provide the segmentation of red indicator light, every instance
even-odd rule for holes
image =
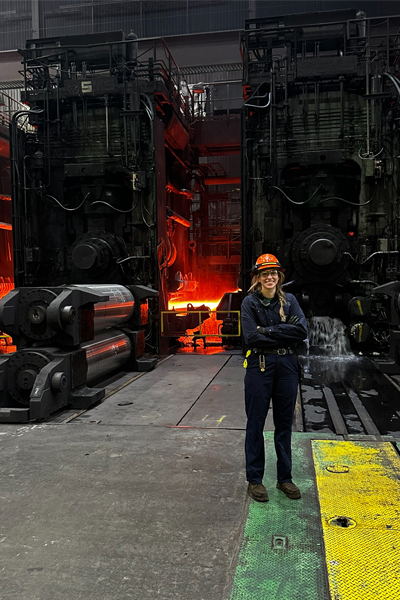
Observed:
[[[355,232],[353,231],[348,231],[348,235],[349,237],[353,237],[355,234]]]

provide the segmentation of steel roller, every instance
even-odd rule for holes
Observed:
[[[103,294],[109,296],[109,300],[104,302],[99,302],[94,305],[95,314],[94,323],[94,330],[97,332],[119,325],[126,322],[131,318],[134,311],[135,303],[134,297],[130,291],[125,287],[120,285],[86,284],[81,286],[77,285],[67,287],[79,287],[86,288],[98,294]]]
[[[109,329],[96,335],[94,341],[84,343],[81,347],[86,350],[86,355],[88,364],[87,381],[88,384],[108,374],[121,368],[129,359],[131,355],[132,346],[128,336],[118,330],[113,329]]]

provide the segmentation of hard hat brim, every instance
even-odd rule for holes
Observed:
[[[277,266],[276,264],[274,265],[269,265],[271,266],[264,265],[260,267],[253,267],[252,271],[251,272],[252,275],[255,275],[259,273],[264,270],[271,269],[277,270],[282,272],[283,273],[287,270],[283,267]]]

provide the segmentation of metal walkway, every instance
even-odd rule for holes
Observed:
[[[397,600],[400,596],[400,584],[398,558],[400,546],[400,459],[396,446],[389,442],[379,442],[367,436],[364,442],[330,439],[330,434],[295,433],[293,441],[293,449],[295,458],[294,479],[302,491],[302,499],[291,501],[275,488],[273,446],[272,436],[269,432],[266,436],[267,474],[264,481],[271,499],[268,504],[251,503],[230,600],[258,600],[263,599],[290,600]]]

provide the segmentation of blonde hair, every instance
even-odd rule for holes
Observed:
[[[285,292],[283,291],[281,287],[284,282],[285,277],[282,271],[278,271],[278,281],[276,287],[276,293],[278,297],[280,304],[280,308],[279,313],[283,322],[287,321],[286,320],[286,316],[284,312],[283,306],[287,303]],[[261,287],[261,282],[260,284],[259,277],[260,273],[256,273],[253,277],[251,283],[248,293],[253,293],[256,291],[260,291]]]

